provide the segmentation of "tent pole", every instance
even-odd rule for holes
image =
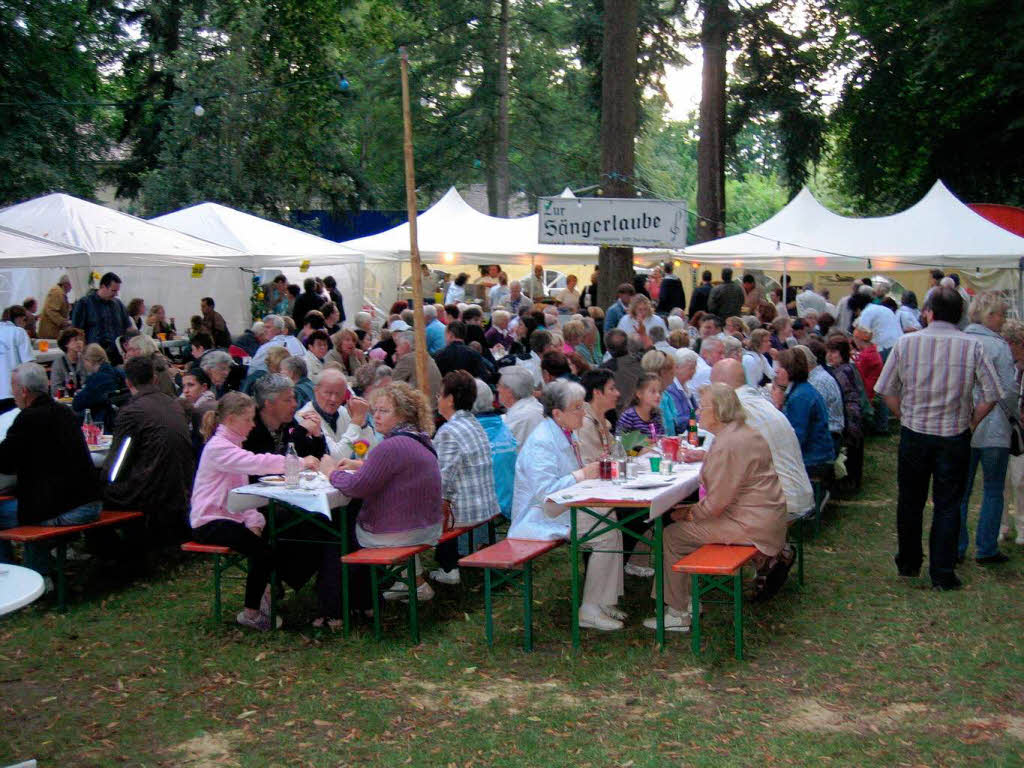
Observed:
[[[404,134],[404,154],[406,197],[408,213],[410,242],[410,258],[414,307],[415,365],[417,383],[420,389],[429,396],[429,385],[427,375],[427,351],[423,305],[424,298],[422,289],[421,266],[417,235],[417,204],[415,184],[413,146],[408,76],[408,57],[406,47],[399,48],[400,56],[401,87]]]

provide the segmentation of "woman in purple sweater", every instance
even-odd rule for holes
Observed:
[[[346,459],[338,463],[326,454],[321,463],[321,471],[328,475],[332,484],[348,497],[364,499],[356,523],[356,535],[359,545],[366,548],[436,544],[443,528],[441,478],[437,457],[429,436],[433,426],[431,410],[424,395],[403,382],[394,382],[388,386],[375,390],[371,398],[371,411],[375,430],[385,438],[371,450],[364,461]],[[417,597],[421,601],[433,598],[433,591],[423,578],[417,557]],[[393,599],[401,598],[404,583],[398,582],[384,597]]]

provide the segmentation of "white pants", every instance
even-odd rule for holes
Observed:
[[[583,593],[582,603],[596,605],[614,605],[624,593],[622,552],[592,552],[587,565]],[[600,549],[622,550],[622,536],[618,528],[606,532],[583,545],[584,549]],[[576,515],[577,532],[581,534],[588,532],[596,525],[604,525],[603,521],[597,519],[587,513],[578,511]]]
[[[1020,456],[1010,456],[1008,469],[1006,477],[1006,487],[1008,494],[1011,489],[1015,502],[1014,506],[1007,505],[1008,514],[1003,517],[1000,533],[1002,535],[1008,532],[1010,527],[1009,522],[1010,517],[1014,518],[1016,530],[1018,538],[1024,537],[1024,455]]]

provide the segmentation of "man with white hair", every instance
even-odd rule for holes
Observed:
[[[326,368],[313,378],[313,399],[296,413],[296,418],[301,419],[313,414],[320,416],[320,428],[326,443],[327,451],[336,460],[353,458],[353,445],[359,441],[365,441],[369,447],[375,446],[382,438],[368,423],[369,404],[365,399],[351,395],[346,378],[342,372],[334,368]]]
[[[791,520],[801,516],[812,508],[814,503],[813,490],[803,462],[802,453],[797,435],[784,414],[766,397],[757,389],[748,385],[742,365],[735,360],[727,359],[716,363],[711,374],[711,383],[725,383],[734,389],[745,412],[747,425],[762,435],[768,444],[786,499],[788,516]]]
[[[265,332],[265,324],[261,321],[257,321],[248,329],[233,340],[233,344],[246,352],[251,358],[262,344],[266,341]]]
[[[269,350],[276,346],[285,346],[292,356],[305,356],[305,349],[299,340],[286,332],[286,325],[282,317],[275,315],[267,315],[264,319],[264,335],[266,340],[259,348],[253,356],[249,366],[249,374],[259,371],[267,371],[266,355]]]
[[[424,321],[426,325],[425,330],[428,354],[432,356],[444,348],[445,344],[445,326],[438,318],[437,311],[437,307],[431,304],[425,304],[423,308]]]
[[[8,377],[7,384],[20,411],[0,444],[0,473],[17,476],[17,525],[65,526],[97,521],[102,506],[100,489],[95,470],[77,418],[71,409],[55,401],[50,394],[46,371],[35,362],[19,364]],[[25,545],[25,565],[45,575],[50,571],[49,544],[30,544]]]
[[[394,354],[395,364],[392,373],[392,380],[408,382],[411,386],[422,390],[427,394],[429,402],[434,403],[440,391],[441,385],[441,373],[435,361],[429,355],[426,360],[427,389],[420,388],[416,372],[415,339],[414,331],[401,331],[392,335],[396,345]]]
[[[516,439],[517,449],[522,447],[533,430],[544,418],[542,405],[534,396],[534,381],[532,373],[522,366],[507,366],[502,368],[497,388],[499,401],[507,409],[504,418],[506,425]]]
[[[321,458],[326,451],[326,443],[322,433],[322,418],[316,413],[297,414],[297,405],[292,380],[281,374],[269,374],[259,379],[253,389],[256,407],[255,424],[241,447],[253,453],[265,453],[286,454],[289,445],[293,445],[299,457],[311,456]]]
[[[512,281],[509,286],[510,294],[506,303],[510,312],[513,316],[517,316],[520,307],[529,301],[522,293],[522,285],[520,281]]]
[[[695,398],[699,397],[700,389],[710,383],[710,375],[713,365],[723,358],[725,350],[724,340],[719,336],[711,336],[704,339],[702,343],[696,371],[688,383],[689,392]]]

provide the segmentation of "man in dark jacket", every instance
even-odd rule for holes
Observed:
[[[124,306],[117,297],[121,286],[121,280],[115,273],[109,272],[102,275],[98,289],[76,301],[72,313],[72,326],[81,329],[86,333],[86,344],[97,343],[104,348],[112,364],[117,365],[121,363],[121,358],[116,345],[116,340],[124,334],[131,322]]]
[[[215,309],[215,300],[211,297],[201,298],[201,305],[202,327],[213,339],[215,347],[219,349],[227,349],[231,344],[231,336],[225,320]]]
[[[466,324],[459,320],[452,320],[445,329],[446,346],[433,356],[442,377],[453,370],[465,370],[474,377],[489,381],[492,371],[491,367],[483,357],[465,343],[467,333]]]
[[[659,314],[667,314],[674,308],[685,310],[686,306],[685,290],[680,279],[674,275],[674,263],[669,259],[663,265],[664,276],[661,283],[659,298],[656,310]]]
[[[316,293],[316,281],[312,278],[306,278],[303,284],[304,291],[296,299],[293,309],[292,316],[297,328],[302,328],[304,324],[304,320],[307,313],[312,310],[320,308],[325,302],[324,298],[320,295]]]
[[[642,343],[635,336],[629,337],[622,329],[613,329],[605,335],[606,348],[611,356],[601,367],[613,371],[615,382],[620,394],[616,407],[616,416],[620,415],[628,406],[634,395],[637,381],[643,373],[640,358],[644,351]]]
[[[702,274],[702,282],[695,290],[691,297],[690,305],[688,314],[691,318],[698,312],[708,310],[708,300],[713,287],[712,284],[712,273],[706,269]]]
[[[95,522],[101,510],[101,495],[94,468],[77,418],[70,408],[57,402],[51,397],[46,372],[39,364],[29,362],[19,365],[12,374],[12,391],[17,407],[21,409],[0,446],[0,472],[17,476],[18,525],[64,526]],[[45,575],[50,571],[49,544],[27,544],[25,550],[25,564]]]
[[[337,306],[340,316],[339,323],[343,323],[346,319],[346,315],[343,302],[343,298],[341,294],[337,289],[336,281],[334,277],[329,275],[323,279],[324,286],[327,290],[331,300]]]
[[[107,479],[126,439],[130,438],[131,442],[116,476],[105,488],[104,499],[109,508],[136,509],[143,512],[150,545],[178,544],[190,537],[187,515],[194,471],[194,458],[187,416],[179,400],[161,392],[155,380],[155,369],[151,356],[136,356],[125,363],[125,373],[132,398],[118,412],[113,428],[113,439],[103,472]]]
[[[286,454],[288,445],[294,444],[297,455],[322,457],[327,448],[320,426],[320,416],[314,412],[301,414],[299,422],[295,420],[297,405],[292,381],[282,374],[269,374],[259,379],[254,388],[256,407],[255,425],[242,446],[245,450],[255,453],[267,453]]]
[[[745,294],[740,284],[732,280],[733,273],[732,268],[726,267],[722,269],[722,283],[713,288],[708,299],[707,310],[723,319],[739,315],[745,299]]]

